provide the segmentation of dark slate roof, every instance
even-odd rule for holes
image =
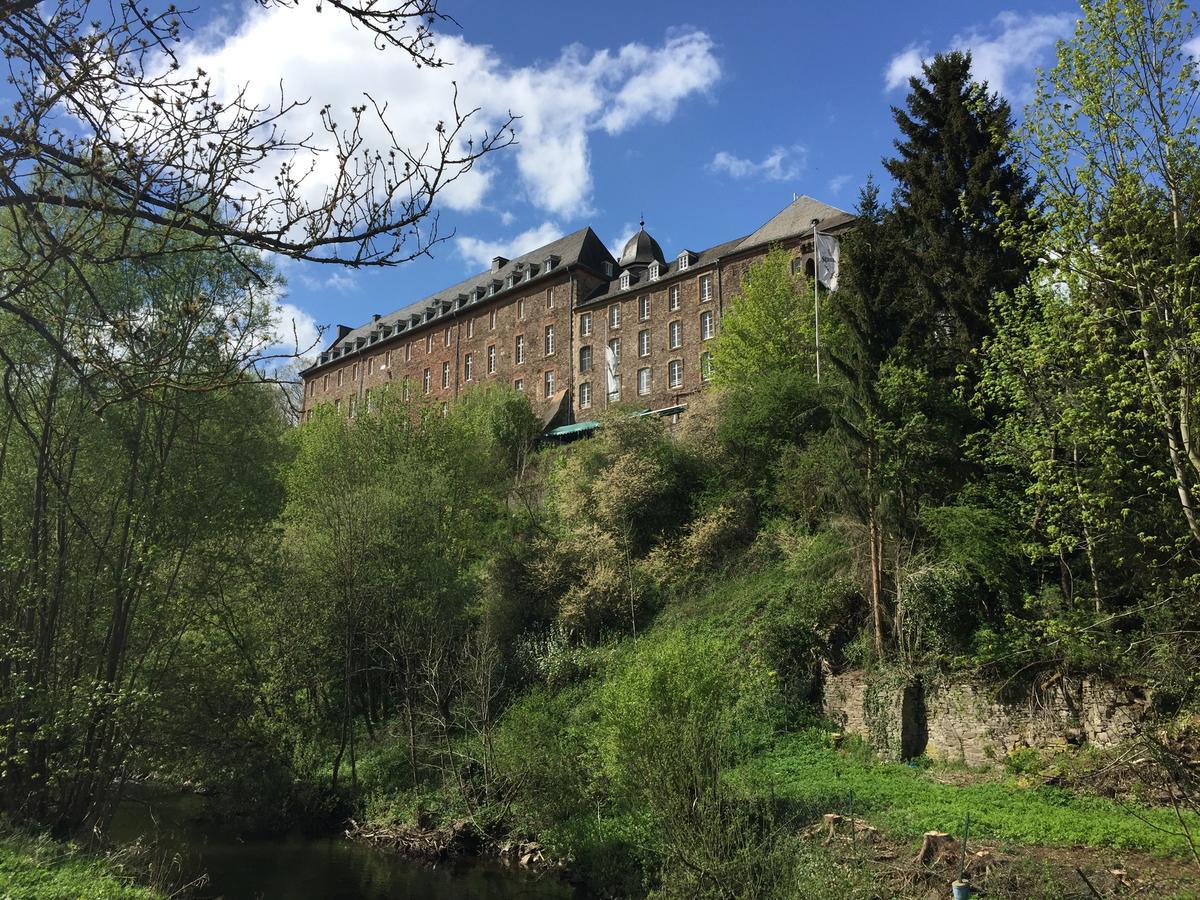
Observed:
[[[838,230],[854,221],[854,215],[807,196],[800,196],[751,234],[722,243],[699,252],[683,251],[691,254],[689,269],[699,268],[736,253],[811,232],[813,218],[819,219],[818,228],[823,231]],[[619,279],[614,279],[603,285],[581,300],[579,305],[588,305],[644,290],[647,284],[652,284],[679,273],[678,257],[669,264],[661,265],[658,281],[649,281],[648,274],[636,275],[629,288],[621,289]]]
[[[827,231],[842,227],[854,220],[854,215],[802,194],[779,213],[746,238],[737,249],[741,250],[789,238],[812,230],[812,219],[818,219],[818,230]]]
[[[604,262],[615,263],[611,253],[590,227],[586,227],[508,261],[496,269],[486,270],[420,300],[349,330],[338,329],[343,333],[334,339],[326,353],[336,348],[354,349],[360,340],[372,344],[372,333],[377,341],[383,339],[383,329],[389,329],[390,335],[412,327],[412,316],[419,316],[425,325],[427,311],[433,311],[431,322],[449,314],[457,305],[461,310],[483,303],[491,296],[491,287],[494,282],[498,284],[495,293],[499,295],[510,289],[509,275],[519,275],[518,285],[541,279],[548,271],[557,272],[570,265],[583,265],[598,273],[604,272]],[[479,287],[484,290],[483,299],[476,299],[476,291]],[[553,268],[546,269],[546,260],[554,260]],[[466,302],[458,303],[463,296]],[[527,276],[533,270],[532,278]]]
[[[638,232],[629,239],[624,248],[619,261],[620,267],[624,268],[630,266],[646,266],[655,261],[665,265],[664,257],[660,246],[656,240],[646,232],[643,225]]]
[[[633,277],[629,288],[621,289],[619,278],[615,278],[595,290],[587,297],[581,299],[577,306],[589,305],[623,295],[636,293],[645,290],[647,285],[657,284],[680,272],[678,258],[669,263],[660,263],[660,270],[658,279],[650,279],[647,271]],[[707,265],[719,258],[735,252],[748,237],[744,236],[723,243],[699,252],[685,251],[691,255],[689,270]]]

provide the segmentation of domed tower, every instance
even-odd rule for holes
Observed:
[[[640,224],[639,231],[626,243],[618,264],[622,271],[629,271],[638,277],[642,276],[651,264],[656,262],[665,270],[666,265],[660,245],[650,234],[644,230],[644,219]]]

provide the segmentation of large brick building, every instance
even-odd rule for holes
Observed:
[[[525,391],[548,425],[584,421],[612,403],[657,410],[686,404],[686,397],[703,388],[709,377],[710,344],[730,303],[736,302],[748,266],[777,245],[795,253],[793,267],[812,273],[813,219],[822,232],[838,233],[852,222],[850,214],[807,197],[799,197],[753,233],[698,252],[682,248],[669,260],[643,226],[616,259],[589,227],[511,260],[497,256],[489,270],[356,328],[339,325],[333,342],[302,375],[304,386],[303,420],[320,404],[329,403],[351,417],[386,385],[408,398],[442,405],[476,384],[494,381]]]

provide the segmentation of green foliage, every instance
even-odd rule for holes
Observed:
[[[743,282],[741,294],[722,319],[721,328],[713,349],[713,379],[718,386],[747,393],[775,373],[804,371],[815,383],[815,361],[813,293],[803,276],[792,272],[792,254],[778,247],[749,267]]]
[[[736,777],[745,790],[772,791],[778,798],[806,809],[847,812],[852,790],[854,810],[897,836],[915,839],[931,828],[952,832],[960,828],[965,813],[971,813],[971,833],[981,839],[1033,845],[1110,847],[1164,854],[1182,853],[1187,848],[1170,809],[1138,809],[1136,816],[1117,802],[1048,787],[1023,787],[1009,782],[993,781],[963,785],[941,783],[934,773],[924,773],[901,763],[864,763],[830,749],[825,733],[814,731],[782,738],[771,751],[740,768]],[[1191,821],[1193,834],[1200,820]]]
[[[119,861],[86,854],[71,845],[61,844],[44,838],[38,839],[8,835],[0,838],[0,896],[33,900],[155,900],[166,895],[150,888],[137,885],[135,876],[125,871]]]

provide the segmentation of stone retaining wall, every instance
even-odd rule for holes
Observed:
[[[944,680],[918,685],[916,690],[890,694],[895,709],[866,710],[864,701],[870,696],[870,675],[861,669],[825,674],[822,694],[825,712],[844,732],[859,735],[876,744],[880,734],[898,734],[901,726],[911,732],[913,720],[923,729],[923,740],[906,740],[901,755],[906,758],[924,752],[934,758],[961,761],[973,766],[985,765],[1023,747],[1053,748],[1086,743],[1105,748],[1130,737],[1147,709],[1145,692],[1091,679],[1061,679],[1016,690],[1010,687],[1001,695],[996,686],[972,680]],[[899,748],[885,745],[875,748],[886,756],[895,758]],[[871,715],[886,717],[892,725],[872,727]]]

